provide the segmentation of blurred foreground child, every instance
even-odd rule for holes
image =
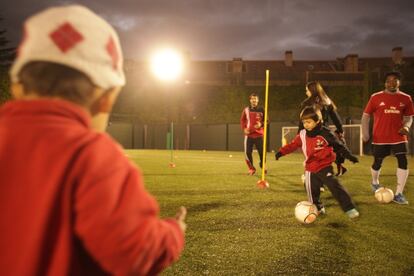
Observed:
[[[107,124],[108,115],[121,88],[125,83],[122,54],[117,34],[107,22],[86,8],[79,6],[67,6],[48,9],[29,18],[25,23],[25,34],[19,48],[18,56],[11,69],[12,93],[15,99],[0,108],[0,224],[1,234],[0,275],[155,275],[178,259],[184,245],[184,238],[186,209],[182,207],[174,218],[164,220],[158,219],[159,207],[154,198],[145,190],[142,174],[125,156],[121,147],[107,135],[101,132]]]

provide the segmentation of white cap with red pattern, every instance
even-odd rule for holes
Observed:
[[[47,9],[27,19],[24,26],[24,36],[18,50],[18,55],[10,71],[10,75],[13,82],[19,82],[18,75],[25,64],[32,61],[44,61],[58,63],[76,69],[88,76],[95,85],[104,89],[125,85],[125,78],[123,70],[123,58],[118,36],[114,29],[103,19],[85,7],[77,5],[71,5],[69,6],[55,7]]]

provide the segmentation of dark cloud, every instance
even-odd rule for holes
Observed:
[[[102,0],[82,0],[75,3],[86,5],[111,22],[120,34],[124,50],[126,56],[135,59],[145,59],[157,46],[170,45],[191,53],[193,59],[231,59],[238,56],[247,59],[282,59],[285,50],[293,50],[295,59],[333,59],[355,52],[361,56],[390,56],[392,47],[403,46],[405,56],[414,56],[414,28],[412,24],[414,17],[412,0],[371,0],[359,1],[355,0],[341,1],[319,0],[191,0],[120,0],[116,1]],[[20,25],[25,17],[50,5],[74,3],[75,1],[15,0],[12,5],[4,3],[0,4],[1,11],[11,40],[17,43],[20,33]]]
[[[410,14],[404,17],[395,17],[384,14],[373,16],[368,15],[363,17],[357,18],[347,26],[337,26],[327,30],[313,33],[309,35],[309,39],[316,45],[324,46],[331,52],[336,51],[342,55],[349,53],[357,53],[362,56],[373,56],[390,55],[391,49],[395,46],[404,46],[404,52],[412,55],[414,52],[414,30],[411,24],[414,15]]]

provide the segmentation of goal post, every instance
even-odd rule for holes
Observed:
[[[343,125],[344,135],[345,140],[349,149],[350,149],[352,153],[357,154],[363,157],[363,151],[362,128],[362,124],[346,124],[348,125]],[[298,126],[282,126],[282,147],[288,143],[293,140],[296,135],[298,130]],[[333,131],[336,129],[334,125],[329,125],[330,129]]]

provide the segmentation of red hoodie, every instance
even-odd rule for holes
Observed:
[[[240,120],[240,125],[243,131],[246,127],[249,131],[248,137],[253,138],[263,137],[264,133],[264,109],[261,107],[257,107],[253,108],[251,107],[247,107],[243,109]],[[257,123],[260,123],[260,127],[258,128],[255,127]]]
[[[103,275],[109,273],[117,275],[155,275],[177,259],[184,246],[184,236],[175,220],[162,220],[158,218],[159,208],[155,200],[144,188],[142,175],[132,163],[126,158],[120,146],[113,142],[107,135],[94,132],[90,127],[90,120],[86,112],[78,106],[63,100],[37,100],[33,101],[15,101],[5,104],[0,110],[0,250],[0,275]]]
[[[336,158],[336,155],[334,149],[348,159],[352,158],[351,153],[347,147],[326,127],[319,124],[313,130],[309,131],[302,129],[290,143],[280,148],[279,151],[282,155],[286,155],[300,148],[301,148],[305,158],[305,170],[312,172],[317,172],[326,167],[331,165]]]

